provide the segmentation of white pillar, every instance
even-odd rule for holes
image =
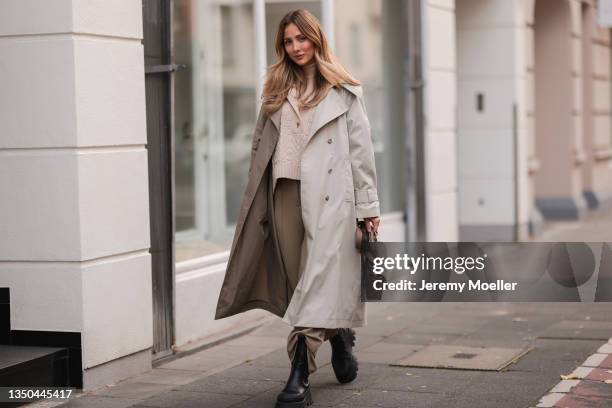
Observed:
[[[0,287],[10,287],[12,329],[81,333],[84,388],[88,389],[144,371],[151,366],[152,314],[145,102],[142,18],[141,0],[117,1],[59,0],[51,2],[31,0],[5,0],[0,3],[0,58],[3,62],[3,78],[0,96],[0,191],[4,192],[0,205]],[[116,361],[122,370],[112,369]]]
[[[526,94],[527,81],[525,63],[524,22],[521,17],[522,2],[503,0],[457,2],[458,123],[460,238],[466,241],[511,241],[525,238],[527,234],[529,200],[527,190],[528,184],[526,164],[527,157],[526,140]]]
[[[426,191],[426,240],[431,241],[456,241],[458,237],[458,202],[456,156],[456,110],[457,102],[456,87],[455,0],[442,1],[422,0],[423,12],[422,20],[423,34],[423,75],[425,82],[424,94],[425,124],[424,128],[425,138],[424,155]]]

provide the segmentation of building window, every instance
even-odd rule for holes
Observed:
[[[323,5],[320,0],[304,1],[285,1],[269,0],[265,2],[265,15],[254,16],[254,4],[263,5],[264,0],[174,0],[174,61],[187,67],[175,73],[174,88],[175,176],[176,258],[178,262],[204,256],[229,249],[247,181],[251,143],[259,101],[257,90],[263,86],[262,66],[276,62],[274,41],[279,21],[288,11],[299,8],[307,9],[323,22]],[[389,89],[399,85],[384,78],[396,79],[388,69],[403,62],[401,53],[383,53],[388,34],[384,32],[383,4],[397,2],[384,0],[324,0],[326,7],[333,6],[335,19],[329,21],[336,34],[336,53],[351,72],[363,82],[366,104],[371,123],[378,170],[382,211],[402,210],[403,185],[397,183],[397,176],[382,164],[386,162],[397,172],[398,164],[393,162],[392,151],[403,153],[403,131],[385,116],[386,107],[400,103],[390,96]]]
[[[252,1],[174,0],[174,47],[175,63],[184,64],[187,68],[176,72],[174,92],[175,104],[175,173],[176,261],[182,261],[229,249],[243,192],[246,186],[252,133],[255,125],[257,100],[256,101],[255,48]]]

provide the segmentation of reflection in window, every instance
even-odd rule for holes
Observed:
[[[191,81],[192,72],[191,55],[191,13],[190,2],[184,1],[176,1],[175,5],[173,26],[174,32],[174,51],[176,64],[184,64],[185,68],[176,72],[174,77],[175,105],[174,113],[175,133],[175,215],[176,230],[181,231],[195,228],[194,169],[194,140],[193,135]]]
[[[177,261],[198,257],[229,248],[234,230],[242,195],[246,186],[250,156],[250,147],[256,112],[253,18],[253,8],[250,2],[219,2],[207,0],[174,0],[174,46],[175,64],[186,64],[186,69],[176,71],[174,85],[174,107],[175,157],[176,255]]]
[[[401,2],[393,0],[335,0],[335,53],[352,75],[362,82],[365,104],[370,122],[377,166],[378,189],[382,212],[402,211],[404,206],[403,156],[405,135],[402,114],[394,114],[402,111],[404,102],[401,96],[402,82],[403,51],[401,41],[401,24],[388,20],[401,15]]]

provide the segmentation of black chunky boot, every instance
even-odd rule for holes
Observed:
[[[352,351],[355,341],[355,331],[349,328],[339,328],[337,334],[329,339],[332,347],[332,366],[337,379],[341,383],[347,383],[352,381],[356,378],[358,369],[358,362]]]
[[[313,403],[310,391],[309,379],[308,359],[305,335],[299,334],[295,354],[291,366],[291,371],[286,385],[277,398],[276,408],[301,408],[310,406]]]

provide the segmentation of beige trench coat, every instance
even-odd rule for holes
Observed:
[[[360,86],[343,85],[340,89],[332,88],[324,99],[316,106],[301,161],[301,198],[303,222],[305,230],[300,269],[300,279],[293,293],[290,292],[277,241],[273,212],[271,160],[279,135],[281,109],[268,117],[260,112],[254,133],[248,182],[242,201],[226,272],[217,305],[215,319],[220,319],[255,308],[264,309],[281,317],[288,325],[327,328],[365,326],[365,304],[360,301],[360,256],[353,243],[357,218],[380,216],[374,155],[369,124]]]

